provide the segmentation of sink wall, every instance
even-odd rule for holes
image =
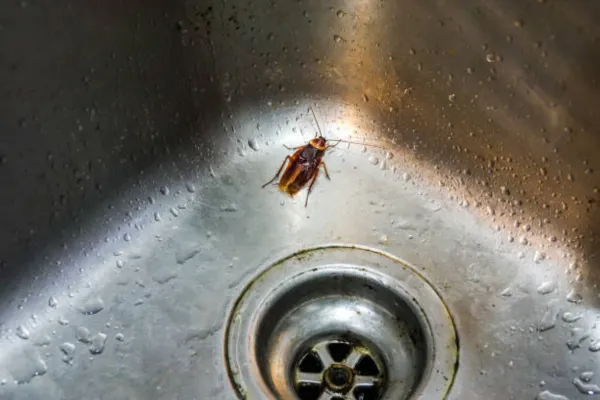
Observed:
[[[87,298],[91,282],[112,281],[111,273],[96,267],[120,250],[126,234],[134,237],[154,220],[157,206],[164,207],[162,220],[172,207],[160,188],[169,187],[169,194],[193,195],[201,213],[219,212],[244,192],[253,208],[279,194],[258,189],[276,170],[284,153],[274,151],[281,143],[301,144],[315,133],[315,126],[306,110],[313,103],[325,136],[367,138],[394,151],[379,197],[394,203],[394,191],[410,175],[420,188],[458,206],[505,243],[528,253],[543,253],[551,271],[568,271],[560,276],[561,286],[577,285],[590,309],[597,306],[599,200],[600,140],[595,121],[599,92],[600,5],[587,1],[446,2],[396,1],[322,1],[120,2],[110,1],[83,4],[21,1],[0,6],[0,91],[0,181],[4,195],[0,197],[0,271],[1,281],[0,336],[14,344],[16,327],[24,325],[34,310],[47,309],[48,298],[58,292],[75,300]],[[363,199],[347,207],[368,207],[369,200],[360,196],[366,178],[358,172],[353,183],[343,165],[335,170],[345,175],[335,195],[325,194],[310,201],[311,208],[332,200]],[[248,140],[257,138],[268,155],[256,165]],[[218,217],[212,227],[189,231],[189,235],[236,228],[236,224],[219,226]],[[248,257],[257,265],[269,255],[271,248]],[[331,239],[361,241],[361,236],[335,234]],[[225,186],[220,193],[209,181],[214,178]],[[327,213],[312,221],[328,226]],[[273,220],[272,232],[288,233]],[[240,270],[241,283],[252,268]],[[216,307],[224,317],[227,301]],[[147,248],[140,243],[137,252],[146,256]],[[249,160],[234,162],[243,152]]]

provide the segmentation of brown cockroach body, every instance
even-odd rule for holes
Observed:
[[[263,188],[270,184],[278,178],[287,163],[287,165],[279,182],[279,190],[293,197],[310,182],[305,203],[306,208],[309,196],[319,174],[320,167],[322,166],[326,176],[329,180],[330,178],[326,165],[322,160],[326,150],[337,145],[339,141],[333,145],[327,145],[327,141],[324,137],[320,136],[310,140],[308,144],[294,148],[285,147],[291,150],[295,150],[294,154],[286,156],[275,176],[268,182],[263,185]]]
[[[320,135],[312,139],[305,145],[293,148],[285,146],[288,150],[295,150],[293,154],[286,157],[274,177],[262,186],[263,188],[275,181],[284,169],[284,171],[278,184],[279,190],[293,197],[309,183],[308,190],[305,202],[305,208],[308,203],[308,199],[319,174],[320,169],[322,166],[327,179],[331,180],[326,165],[322,159],[328,149],[336,146],[341,142],[360,144],[360,143],[336,139],[336,143],[332,145],[327,145],[327,140],[321,134],[320,127],[311,106],[310,109],[315,119]]]

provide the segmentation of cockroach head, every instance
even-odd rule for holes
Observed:
[[[312,139],[311,139],[309,143],[310,145],[318,150],[324,151],[327,147],[327,141],[324,137],[320,136],[317,137]]]

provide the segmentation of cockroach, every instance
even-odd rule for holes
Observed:
[[[321,166],[327,179],[331,180],[326,164],[322,159],[327,150],[336,146],[341,142],[366,145],[362,143],[355,142],[338,139],[335,139],[335,144],[329,145],[327,139],[323,137],[318,121],[311,106],[310,108],[319,131],[319,136],[312,139],[306,144],[298,147],[293,147],[283,146],[289,150],[294,150],[294,154],[286,156],[274,177],[262,186],[262,189],[276,180],[284,170],[278,185],[280,191],[286,193],[291,197],[295,196],[299,192],[309,183],[308,190],[305,202],[305,207],[307,207],[309,197],[319,174]],[[382,147],[373,145],[368,145],[375,147]]]

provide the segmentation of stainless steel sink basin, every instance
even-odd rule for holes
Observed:
[[[404,398],[576,400],[600,393],[598,308],[600,199],[600,139],[596,119],[600,96],[600,2],[550,0],[463,2],[400,0],[333,1],[227,1],[41,2],[22,0],[0,5],[0,187],[0,399],[251,399],[247,388],[260,387],[255,396],[333,399]],[[319,132],[311,106],[324,136],[377,146],[342,143],[324,153],[330,181],[321,173],[305,207],[306,188],[292,199],[267,183],[293,147],[304,145]],[[260,280],[281,260],[328,245],[356,248],[397,259],[398,269],[361,257],[322,263],[303,256],[268,283]],[[442,304],[429,310],[418,297],[406,296],[418,283]],[[237,346],[228,346],[237,324],[250,327]],[[304,282],[281,302],[275,294],[298,280]],[[302,277],[283,273],[310,267],[318,272]],[[352,391],[360,385],[377,387],[369,396]],[[254,304],[245,300],[255,287],[261,287]],[[435,360],[453,360],[435,374]],[[348,347],[337,359],[330,344]],[[303,359],[316,356],[312,369],[303,369]],[[314,325],[307,316],[313,312],[326,323]],[[376,366],[361,369],[359,356]],[[407,364],[398,363],[397,355],[406,354]],[[271,315],[260,326],[257,315]],[[312,394],[299,393],[312,384]]]

